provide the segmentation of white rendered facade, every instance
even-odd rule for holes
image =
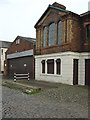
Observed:
[[[5,57],[5,53],[7,50],[7,48],[1,48],[1,57],[0,55],[1,59],[1,72],[4,72],[4,65]]]
[[[85,59],[90,59],[90,53],[85,52],[85,53],[69,52],[62,52],[60,53],[49,54],[43,55],[39,55],[35,56],[35,79],[38,80],[42,80],[51,82],[55,82],[67,84],[73,85],[73,61],[74,59],[78,59],[78,85],[85,85]],[[50,59],[54,59],[54,74],[47,74],[47,60],[49,60]],[[57,75],[56,72],[56,60],[59,59],[61,60],[61,64],[60,67],[61,71],[60,75]],[[45,60],[45,73],[42,73],[42,65],[41,61],[44,60]]]

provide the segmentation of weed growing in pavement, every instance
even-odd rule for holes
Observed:
[[[28,93],[24,92],[28,95],[33,95],[41,92],[43,90],[39,90],[35,91],[29,92]]]

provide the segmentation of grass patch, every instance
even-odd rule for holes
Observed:
[[[38,90],[36,91],[31,92],[29,93],[25,93],[28,95],[33,95],[41,92],[43,90]]]
[[[10,89],[13,89],[18,90],[28,95],[33,95],[41,92],[43,90],[39,89],[34,89],[26,87],[24,87],[20,85],[16,85],[9,83],[5,83],[7,84],[3,84],[1,85]]]
[[[10,89],[12,89],[19,90],[15,87],[12,87],[8,85],[0,85],[6,87]]]

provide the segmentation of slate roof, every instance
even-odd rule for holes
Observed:
[[[88,11],[80,15],[82,17],[90,15],[90,11]]]
[[[17,36],[17,38],[19,38],[25,41],[31,43],[29,44],[34,44],[35,46],[36,42],[36,39],[35,38],[31,38],[27,37]]]
[[[0,41],[0,48],[9,48],[9,46],[10,46],[12,42],[4,41]]]

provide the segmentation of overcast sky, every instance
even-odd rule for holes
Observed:
[[[88,3],[90,0],[0,0],[0,40],[9,41],[14,41],[18,34],[19,35],[21,36],[35,38],[36,36],[36,34],[34,26],[43,13],[45,11],[49,4],[51,4],[55,2],[57,2],[61,4],[65,5],[67,10],[74,12],[78,14],[81,14],[88,11]]]

